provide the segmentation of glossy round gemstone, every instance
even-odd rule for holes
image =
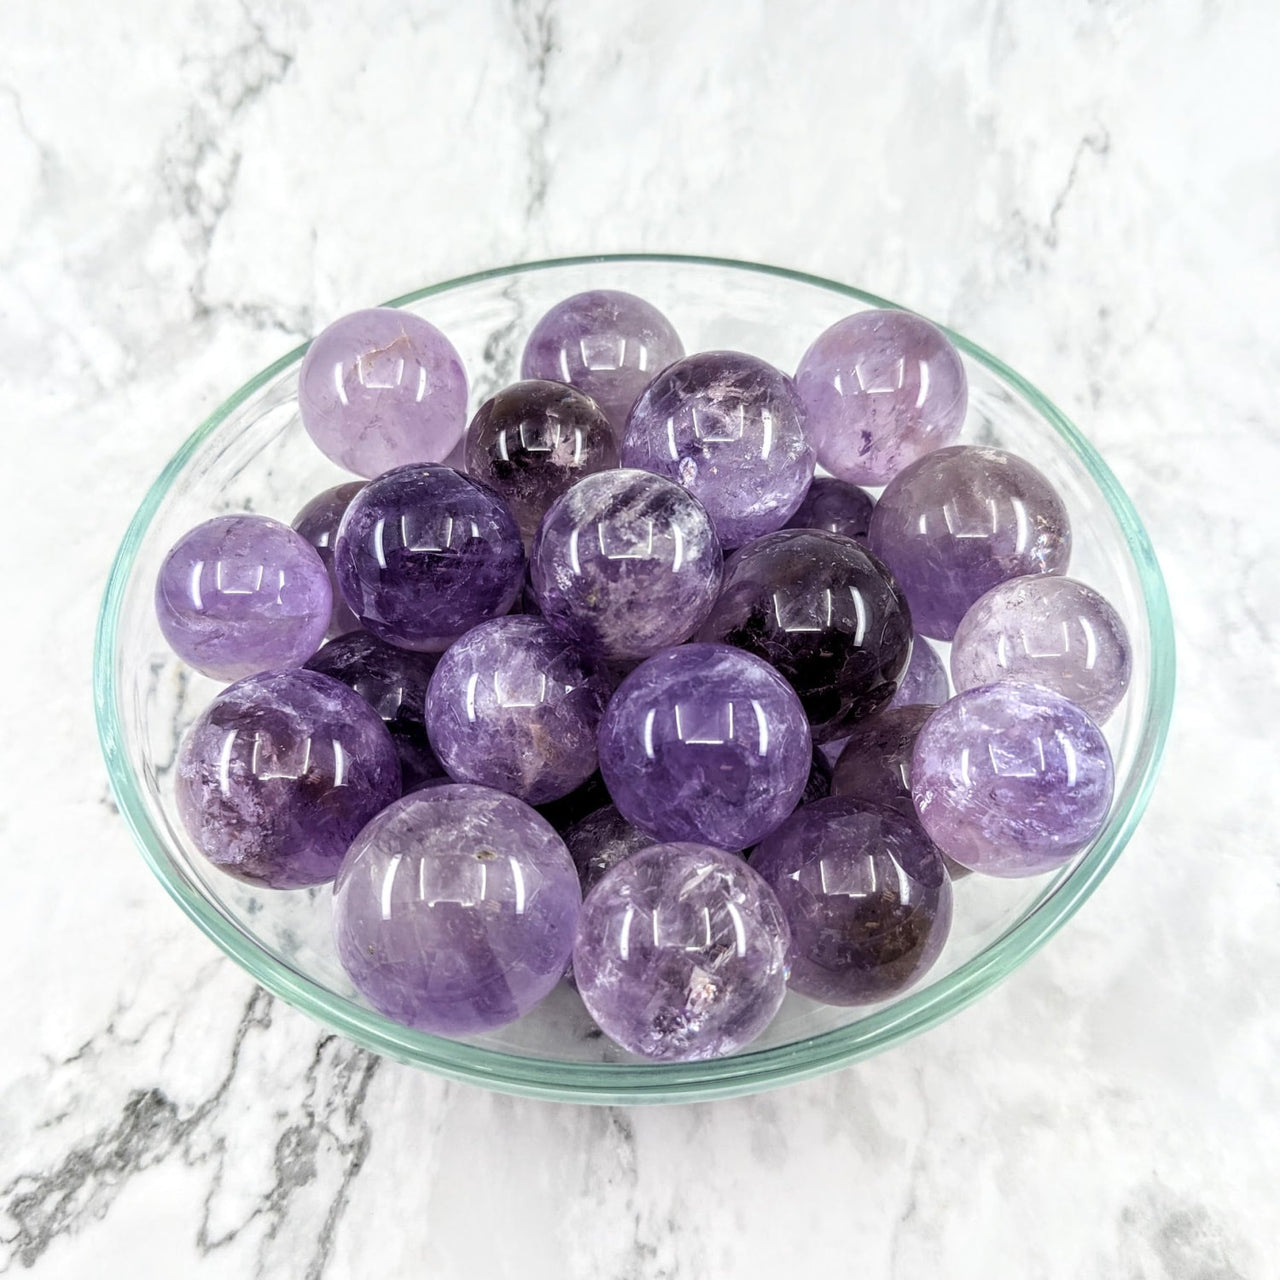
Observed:
[[[730,549],[784,525],[802,501],[814,474],[814,452],[803,428],[803,408],[793,382],[785,374],[753,356],[727,351],[699,353],[674,363],[653,379],[630,411],[623,444],[623,464],[667,476],[693,493],[707,509],[722,545]]]
[[[813,479],[804,499],[786,524],[787,528],[823,530],[843,535],[865,543],[875,501],[866,491],[853,484],[835,477],[820,476]]]
[[[823,332],[803,356],[796,372],[796,385],[807,412],[806,426],[821,464],[838,477],[858,484],[881,485],[930,451],[952,443],[961,430],[967,406],[967,379],[957,350],[937,327],[910,313],[894,310],[868,310],[846,317]]]
[[[371,707],[345,685],[311,670],[290,669],[257,673],[224,689],[196,720],[182,742],[177,758],[175,796],[180,818],[201,853],[222,870],[252,883],[283,890],[331,881],[349,845],[364,824],[400,794],[400,768],[387,728]]]
[[[833,769],[831,795],[849,797],[898,810],[914,820],[916,815],[911,793],[911,758],[918,732],[935,708],[925,705],[909,705],[886,710],[855,726],[848,737]]]
[[[331,640],[305,665],[309,668],[342,682],[368,702],[387,725],[400,761],[403,790],[407,793],[427,781],[447,776],[429,743],[424,716],[428,684],[438,657],[393,646],[364,631],[356,631]]]
[[[323,561],[302,536],[280,522],[259,515],[230,515],[212,518],[186,533],[167,554],[157,577],[154,598],[157,619],[165,639],[180,658],[207,676],[230,681],[268,668],[301,665],[324,640],[332,609],[332,589]]]
[[[787,682],[769,665],[745,651],[718,644],[691,644],[661,652],[637,667],[620,685],[604,714],[599,733],[600,768],[616,806],[632,823],[661,840],[691,840],[738,851],[756,842],[791,812],[801,797],[812,763],[811,741],[802,706]]]
[[[493,620],[471,629],[444,654],[431,679],[426,702],[426,721],[433,748],[455,780],[490,786],[537,805],[568,795],[596,770],[596,732],[610,693],[610,683],[592,659],[540,619],[516,615]]]
[[[951,694],[945,664],[925,636],[916,634],[913,640],[910,662],[888,707],[922,705],[935,706],[944,703]]]
[[[935,963],[946,941],[952,918],[952,889],[940,854],[916,824],[895,812],[848,797],[831,797],[800,809],[754,850],[749,863],[775,891],[791,932],[789,987],[809,998],[835,1005],[850,1006],[888,999],[914,984]]]
[[[1005,679],[1027,680],[1055,691],[1081,706],[1098,724],[1107,720],[1127,690],[1131,672],[1131,656],[1127,630],[1113,607],[1099,593],[1079,581],[1062,577],[1033,576],[1012,579],[991,589],[972,605],[956,631],[951,652],[951,668],[958,691]]]
[[[629,1051],[657,1061],[692,1061],[724,1056],[750,1043],[768,1026],[784,997],[789,934],[783,914],[772,889],[742,859],[720,850],[693,843],[669,843],[638,852],[611,869],[585,899],[573,955],[574,974],[585,1005],[606,1035]]]
[[[748,650],[773,665],[794,687],[809,719],[814,741],[821,743],[839,738],[853,724],[888,704],[908,663],[912,636],[911,618],[904,598],[882,564],[852,539],[819,530],[783,530],[763,536],[739,550],[728,562],[720,595],[697,636],[702,641],[721,641]]]
[[[526,540],[531,540],[546,509],[582,477],[619,466],[619,446],[613,429],[600,407],[584,393],[562,383],[536,379],[520,382],[504,389],[481,405],[467,431],[465,452],[466,472],[491,486],[508,503]]]
[[[518,527],[506,504],[487,486],[444,466],[415,465],[392,470],[369,483],[351,503],[339,529],[334,561],[342,594],[364,627],[390,643],[415,650],[440,651],[477,623],[505,614],[520,593],[526,560]]]
[[[1033,685],[1005,681],[965,691],[934,712],[916,737],[911,769],[913,798],[923,827],[943,853],[973,870],[1006,877],[1033,875],[1059,866],[1092,841],[1104,824],[1113,794],[1113,765],[1108,745],[1100,730],[1084,711],[1059,695]]]
[[[523,352],[521,376],[565,382],[582,390],[600,406],[619,435],[632,405],[654,374],[684,354],[682,344],[672,325],[655,307],[635,296],[621,291],[590,291],[569,297],[548,311],[535,326]]]
[[[906,596],[918,631],[932,638],[950,640],[967,609],[985,592],[1008,578],[1031,574],[1065,573],[1071,546],[1070,522],[1063,502],[1044,476],[1026,461],[1003,450],[977,446],[958,446],[934,451],[898,474],[883,492],[872,515],[869,536],[871,549],[887,564]]]
[[[614,805],[606,805],[573,824],[564,834],[564,840],[577,869],[584,898],[609,870],[633,854],[654,844],[653,839],[625,819]]]
[[[358,629],[360,624],[341,595],[333,567],[333,546],[341,519],[354,496],[363,488],[364,482],[358,481],[339,485],[324,491],[314,497],[300,510],[291,523],[294,530],[316,549],[329,574],[333,597],[332,609],[327,635],[333,637]]]
[[[539,813],[562,835],[578,822],[590,814],[610,804],[611,798],[598,768],[580,785],[563,797],[536,806]]]
[[[353,842],[334,886],[333,925],[339,958],[354,984],[376,1010],[410,1027],[442,1035],[474,1034],[515,1020],[539,1002],[559,981],[569,957],[581,902],[577,874],[563,842],[537,813],[512,796],[474,785],[440,785],[415,792],[380,813]]]
[[[336,320],[311,342],[299,373],[299,407],[304,426],[317,446],[336,464],[369,478],[405,464],[444,461],[461,440],[466,422],[467,378],[461,359],[446,337],[426,320],[397,308],[375,308],[354,312]]]
[[[611,660],[641,659],[687,639],[705,618],[721,585],[723,556],[705,508],[678,484],[645,471],[622,469],[589,476],[559,498],[546,514],[531,551],[531,584],[540,611],[553,626],[597,656]]]

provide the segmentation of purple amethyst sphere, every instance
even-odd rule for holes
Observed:
[[[291,669],[254,674],[222,690],[194,723],[181,743],[176,766],[176,803],[181,820],[202,854],[223,871],[249,882],[280,890],[323,883],[333,878],[350,843],[366,822],[400,795],[400,769],[391,739],[378,713],[344,684],[308,669]]]
[[[919,731],[935,709],[925,705],[910,705],[886,710],[854,727],[834,765],[831,787],[831,795],[851,797],[870,803],[895,809],[916,820],[911,791],[911,758]]]
[[[632,855],[608,872],[587,897],[582,910],[573,955],[573,972],[585,1005],[606,1035],[629,1051],[656,1061],[695,1061],[727,1055],[750,1043],[769,1025],[785,994],[788,928],[774,892],[742,859],[714,848],[689,842],[657,845]]]
[[[300,534],[277,521],[259,515],[230,515],[212,518],[186,533],[168,553],[158,574],[154,596],[157,619],[166,641],[183,661],[216,680],[232,680],[270,668],[300,665],[321,645],[330,622],[333,593],[325,566],[317,553]]]
[[[628,418],[623,445],[623,465],[652,471],[680,483],[704,504],[724,548],[733,548],[784,525],[802,501],[814,474],[814,451],[804,431],[803,407],[791,378],[761,360],[735,351],[700,352],[673,364],[656,376],[637,400]]]
[[[339,485],[326,490],[315,496],[300,510],[291,523],[293,528],[317,551],[329,574],[333,597],[333,605],[327,636],[332,637],[356,630],[361,625],[341,595],[333,567],[333,546],[342,517],[354,496],[365,486],[363,480]]]
[[[609,870],[635,853],[654,844],[653,839],[625,819],[615,806],[607,805],[587,815],[569,828],[563,837],[577,869],[584,898]]]
[[[866,542],[874,500],[866,491],[853,484],[835,477],[820,476],[814,478],[803,500],[786,524],[787,528],[823,530]]]
[[[544,998],[561,978],[570,954],[580,906],[577,872],[562,841],[539,815],[516,798],[482,787],[448,784],[414,792],[381,812],[353,842],[334,884],[333,925],[339,958],[354,984],[376,1010],[405,1025],[436,1034],[461,1035],[484,1031],[515,1020]]]
[[[925,636],[916,633],[913,639],[910,661],[899,683],[897,692],[889,704],[889,708],[919,705],[937,706],[946,701],[951,693],[945,665]]]

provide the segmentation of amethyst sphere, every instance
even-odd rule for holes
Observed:
[[[526,540],[531,540],[545,511],[557,498],[584,476],[619,466],[619,447],[612,427],[600,407],[584,393],[563,383],[536,379],[519,382],[499,392],[480,407],[467,430],[465,449],[466,473],[492,487],[508,503]]]
[[[427,781],[447,776],[430,745],[425,724],[425,704],[429,680],[438,660],[436,655],[421,653],[392,646],[365,631],[355,631],[330,641],[305,665],[309,668],[342,682],[368,702],[387,725],[400,760],[402,788],[407,793]]]
[[[687,839],[729,850],[745,849],[779,824],[800,801],[813,760],[809,728],[797,695],[776,671],[754,655],[720,644],[692,644],[660,652],[636,668],[620,685],[606,710],[599,732],[600,768],[615,804],[629,821],[661,840]]]
[[[933,706],[910,705],[890,708],[854,727],[847,739],[833,769],[831,795],[851,797],[874,804],[894,808],[915,819],[915,811],[911,793],[911,760],[917,734],[934,710]]]
[[[607,660],[637,660],[688,639],[707,615],[721,585],[723,556],[709,517],[700,503],[676,483],[645,471],[622,469],[586,477],[548,510],[531,551],[531,584],[540,611],[550,624],[597,656]]]
[[[212,518],[186,533],[168,553],[158,574],[154,596],[157,619],[165,639],[178,656],[204,674],[218,680],[233,680],[268,668],[300,665],[320,646],[330,622],[333,594],[325,564],[302,536],[280,522],[259,515],[231,515]]]
[[[839,478],[819,476],[814,478],[804,499],[786,524],[787,528],[824,530],[842,535],[866,543],[871,513],[874,507],[874,499],[863,489]]]
[[[793,686],[808,716],[814,741],[822,744],[840,737],[852,724],[873,714],[891,700],[909,660],[912,638],[911,617],[904,598],[882,564],[855,541],[826,531],[785,529],[766,535],[740,549],[729,561],[719,597],[697,636],[700,640],[725,642],[750,651],[774,666]]]
[[[607,805],[587,815],[568,829],[563,837],[577,869],[584,898],[609,870],[632,855],[655,844],[653,839],[625,819],[615,806]]]
[[[636,296],[620,291],[590,291],[569,297],[548,311],[535,327],[523,351],[521,377],[567,382],[585,392],[599,405],[620,435],[633,402],[656,373],[685,354],[673,325],[654,307]]]
[[[1110,805],[1114,786],[1112,759],[1105,737],[1084,711],[1056,693],[1028,684],[1002,682],[962,692],[931,715],[916,738],[911,767],[913,799],[923,828],[946,855],[972,870],[1005,877],[1034,875],[1060,866],[1091,841],[1103,827]]]
[[[461,1036],[507,1024],[527,1012],[559,982],[569,958],[581,902],[577,874],[563,842],[539,815],[516,798],[482,787],[449,784],[418,791],[384,810],[357,836],[334,884],[333,927],[340,961],[355,985],[376,1010],[405,1025],[436,1034]]]
[[[1013,576],[1065,573],[1071,550],[1070,522],[1062,500],[1039,470],[1014,454],[988,447],[958,446],[936,450],[897,475],[883,492],[872,515],[869,534],[870,548],[886,563],[907,597],[917,629],[926,636],[949,641],[968,608],[986,591]]]
[[[338,532],[334,561],[342,594],[364,627],[389,643],[420,651],[441,651],[471,626],[506,613],[518,597],[524,580],[525,558],[520,532],[507,506],[489,487],[444,466],[414,465],[391,470],[368,484],[350,505]]]
[[[333,605],[327,635],[332,637],[356,630],[360,624],[342,597],[333,567],[333,546],[341,519],[354,496],[364,487],[364,482],[358,481],[339,485],[324,491],[314,497],[300,510],[291,523],[293,528],[317,551],[329,574],[333,597]]]
[[[721,351],[696,354],[674,363],[653,379],[630,411],[623,446],[623,464],[667,476],[693,493],[707,509],[722,545],[730,549],[784,525],[802,501],[814,474],[814,451],[804,431],[802,404],[791,379],[765,362],[743,353]]]
[[[791,931],[789,988],[815,1000],[848,1007],[887,999],[910,987],[935,963],[945,943],[952,919],[952,890],[941,856],[916,823],[895,812],[846,797],[831,797],[800,809],[754,850],[749,863],[776,893]]]
[[[378,713],[345,685],[308,669],[290,669],[253,674],[222,691],[193,724],[181,744],[176,763],[176,803],[181,820],[202,854],[222,870],[247,882],[278,889],[304,887],[332,880],[352,839],[371,818],[400,795],[400,768],[391,739]]]
[[[951,443],[960,432],[967,406],[967,379],[957,350],[937,327],[917,316],[898,310],[869,310],[846,317],[821,333],[802,358],[794,379],[807,413],[806,426],[820,463],[838,477],[860,484],[881,485],[928,452]]]
[[[426,721],[432,745],[449,774],[458,781],[490,786],[536,805],[568,795],[596,770],[596,732],[610,693],[610,683],[593,659],[539,618],[516,615],[496,619],[473,628],[445,652],[431,679],[426,702]]]
[[[467,377],[458,353],[438,329],[414,314],[395,308],[375,308],[354,312],[336,320],[311,342],[299,373],[299,408],[306,431],[326,456],[349,471],[369,477],[409,463],[443,462],[461,440],[466,421]]]
[[[670,842],[638,852],[610,870],[588,896],[582,910],[573,955],[574,976],[587,1009],[608,1037],[632,1052],[655,1061],[695,1061],[727,1055],[747,1045],[767,1027],[785,996],[788,929],[776,896],[762,878],[737,856],[699,844]]]
[[[1127,632],[1115,609],[1099,593],[1079,581],[1062,577],[1033,576],[1012,579],[991,589],[972,605],[956,631],[951,652],[951,669],[958,691],[1005,679],[1029,681],[1059,693],[1082,707],[1098,724],[1107,720],[1127,690],[1131,672],[1131,654]]]
[[[951,693],[945,665],[932,646],[924,636],[917,634],[913,640],[910,661],[899,683],[897,693],[888,705],[892,707],[920,705],[937,706],[946,701]]]

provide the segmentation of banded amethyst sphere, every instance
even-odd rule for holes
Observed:
[[[701,641],[719,641],[742,648],[769,662],[792,684],[807,714],[815,743],[831,742],[890,701],[907,666],[912,640],[911,616],[901,592],[878,560],[852,539],[823,531],[788,529],[766,535],[740,549],[727,564],[722,591],[697,636]]]
[[[660,652],[636,668],[620,685],[606,710],[599,732],[600,768],[615,805],[629,821],[661,840],[692,840],[729,850],[745,849],[779,824],[800,800],[812,763],[811,740],[803,709],[791,687],[771,666],[745,651],[718,644],[692,644]]]
[[[826,530],[865,543],[867,537],[874,500],[866,491],[853,484],[835,477],[820,476],[814,478],[803,500],[786,524],[786,528]]]
[[[653,846],[653,839],[625,819],[614,805],[606,805],[583,818],[568,829],[563,837],[577,869],[584,899],[589,892],[614,866],[643,849]]]
[[[166,641],[181,659],[207,676],[229,681],[270,668],[300,665],[321,645],[329,624],[332,608],[332,589],[323,561],[303,537],[279,521],[256,515],[231,515],[212,518],[186,533],[167,554],[157,577],[154,597],[157,619]]]
[[[518,597],[524,580],[525,556],[519,529],[506,504],[486,486],[445,466],[415,465],[395,469],[370,482],[351,503],[339,529],[334,562],[342,594],[365,628],[392,644],[421,651],[441,651],[471,626],[506,613]]]
[[[490,786],[536,805],[568,795],[596,770],[596,732],[610,693],[610,684],[601,670],[585,653],[538,618],[516,615],[493,620],[471,629],[443,655],[431,679],[426,701],[426,723],[434,750],[454,780]]]
[[[360,624],[341,595],[333,567],[333,546],[342,517],[354,496],[365,486],[363,480],[339,485],[324,491],[314,497],[300,510],[291,523],[293,528],[317,551],[328,572],[333,596],[333,604],[327,635],[333,637],[358,629]]]
[[[924,636],[916,634],[913,639],[910,661],[899,683],[897,692],[889,704],[889,708],[918,705],[937,706],[946,701],[951,693],[946,670],[942,660],[929,642]]]
[[[590,476],[578,483],[548,510],[531,551],[531,581],[540,611],[550,624],[597,656],[609,660],[640,659],[688,639],[707,615],[721,584],[723,556],[709,517],[700,503],[678,484],[648,472],[623,468]]]
[[[357,311],[337,319],[311,342],[299,373],[299,408],[307,433],[326,456],[346,469],[368,478],[410,463],[442,463],[460,441],[466,424],[467,377],[459,355],[442,332],[420,317],[401,309],[384,307]]]
[[[917,736],[911,768],[913,798],[923,828],[946,855],[972,870],[1009,878],[1034,875],[1060,866],[1091,841],[1103,827],[1111,802],[1114,782],[1111,754],[1103,734],[1083,710],[1056,693],[1028,684],[1002,682],[962,692],[932,714]]]
[[[664,315],[644,300],[621,291],[588,291],[563,300],[543,316],[530,335],[522,356],[521,377],[567,382],[583,391],[599,405],[620,437],[632,404],[656,373],[685,354],[679,336]]]
[[[750,1043],[768,1026],[785,996],[788,926],[773,891],[741,858],[714,848],[692,843],[669,843],[638,852],[610,870],[588,896],[582,910],[573,955],[573,972],[585,1005],[605,1034],[625,1049],[655,1061],[692,1061],[724,1056]]]
[[[917,630],[930,638],[950,640],[968,608],[986,591],[1013,576],[1065,573],[1071,550],[1071,529],[1064,503],[1043,475],[1026,461],[1004,450],[975,446],[958,446],[935,451],[901,472],[884,490],[872,515],[869,535],[870,547],[887,565],[907,597]]]
[[[424,716],[428,683],[438,660],[437,656],[394,647],[365,631],[355,631],[328,642],[305,666],[339,681],[363,698],[381,717],[391,735],[400,763],[403,792],[408,792],[430,780],[448,776],[429,743]]]
[[[559,381],[527,380],[507,387],[481,405],[466,432],[465,457],[467,474],[491,486],[508,503],[526,541],[531,540],[546,509],[583,476],[618,467],[620,453],[614,431],[600,407],[584,393]]]
[[[806,426],[820,463],[838,477],[858,484],[881,485],[930,451],[952,443],[961,430],[967,406],[967,379],[957,350],[937,327],[910,313],[894,310],[868,310],[847,317],[822,332],[801,359],[795,382],[807,413]]]
[[[483,787],[444,784],[413,793],[381,812],[353,842],[334,885],[333,924],[339,958],[351,980],[375,1009],[404,1025],[446,1036],[478,1033],[511,1022],[531,1009],[559,982],[569,958],[581,902],[577,874],[563,842],[539,815],[518,799]]]
[[[224,689],[195,721],[180,745],[176,767],[175,798],[180,819],[202,854],[220,869],[240,879],[270,888],[287,889],[324,883],[334,877],[351,841],[371,818],[400,795],[400,768],[389,734],[376,712],[346,685],[307,669],[290,669],[254,674]]]
[[[622,452],[623,466],[648,470],[675,480],[696,496],[708,511],[723,548],[732,548],[783,526],[799,506],[814,475],[814,453],[803,426],[803,406],[791,379],[765,362],[740,352],[718,351],[697,354],[676,362],[657,375],[637,400],[628,417]]]
[[[1098,592],[1078,581],[1063,577],[1032,576],[1012,579],[993,588],[977,600],[963,618],[952,643],[951,668],[958,691],[1005,679],[1028,681],[1057,692],[1081,707],[1099,724],[1105,722],[1124,696],[1131,674],[1131,656],[1127,630],[1113,607]]]

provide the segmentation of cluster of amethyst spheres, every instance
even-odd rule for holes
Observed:
[[[386,307],[343,316],[314,340],[300,369],[299,413],[314,444],[357,479],[315,495],[288,525],[258,514],[219,515],[181,537],[161,566],[154,601],[163,635],[185,663],[227,684],[185,735],[175,772],[178,812],[200,852],[223,871],[274,890],[332,883],[337,954],[356,989],[380,1012],[408,1026],[448,1036],[476,1034],[521,1017],[562,981],[572,982],[601,1030],[622,1048],[655,1061],[706,1059],[736,1051],[765,1030],[789,988],[813,1000],[849,1007],[892,999],[937,961],[952,922],[952,880],[971,872],[1017,878],[1056,869],[1097,836],[1113,796],[1113,762],[1100,727],[1129,681],[1129,643],[1117,612],[1093,589],[1066,576],[1072,537],[1063,499],[1030,462],[997,448],[957,444],[969,399],[963,361],[941,330],[908,312],[866,309],[818,334],[793,376],[740,351],[685,352],[675,328],[654,306],[629,294],[597,290],[563,300],[540,319],[524,347],[520,380],[485,400],[467,424],[467,372],[447,337],[418,315]],[[951,642],[949,675],[930,641]]]

